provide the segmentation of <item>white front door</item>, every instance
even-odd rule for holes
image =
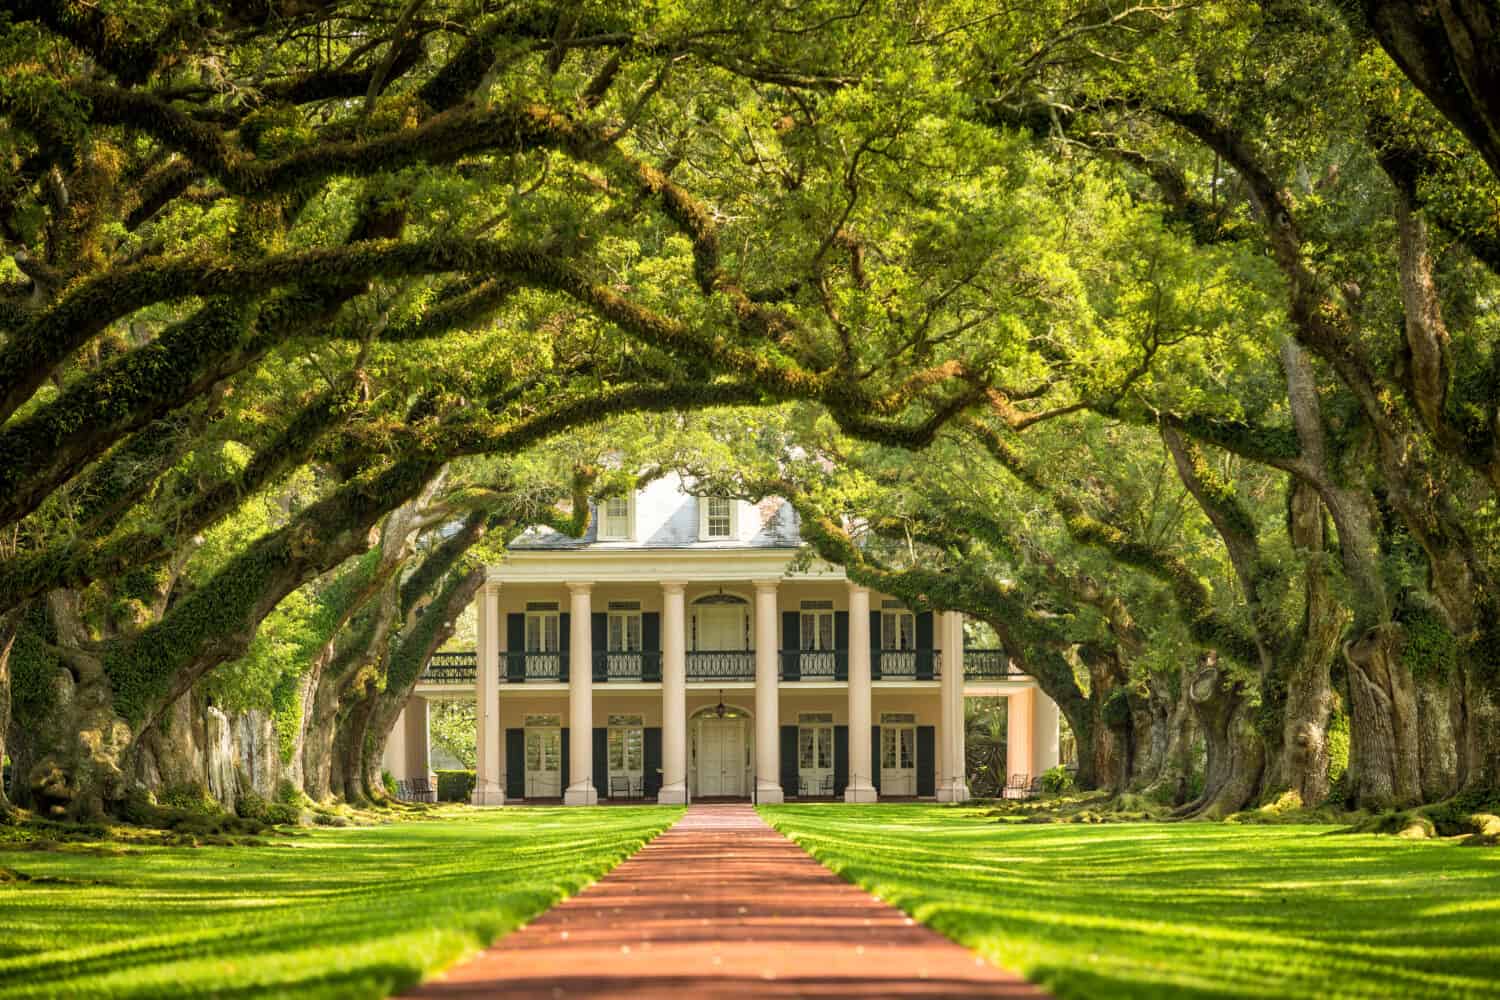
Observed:
[[[910,796],[916,794],[915,768],[915,727],[904,725],[882,725],[880,730],[881,742],[881,795],[886,796]]]
[[[740,720],[705,719],[700,724],[698,752],[698,794],[705,797],[741,795],[741,782],[744,760],[743,728]]]
[[[698,609],[698,628],[696,649],[708,651],[728,650],[739,651],[745,648],[744,626],[745,614],[740,607],[719,607],[709,606]]]
[[[527,727],[525,731],[526,745],[526,798],[554,798],[561,795],[561,728]]]

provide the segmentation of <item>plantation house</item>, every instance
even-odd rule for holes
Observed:
[[[850,582],[839,568],[799,559],[799,524],[791,505],[773,497],[758,504],[688,494],[669,476],[628,497],[604,500],[581,540],[544,528],[528,529],[511,544],[505,562],[489,567],[478,601],[478,650],[434,656],[388,739],[385,765],[398,780],[428,773],[427,705],[434,699],[476,696],[478,760],[474,804],[555,800],[584,805],[607,799],[646,799],[670,804],[703,798],[752,798],[762,802],[824,797],[867,803],[881,796],[965,800],[963,700],[966,694],[1008,697],[1008,771],[1035,776],[1059,762],[1058,708],[997,649],[964,649],[962,618],[956,613],[912,612],[899,601]]]

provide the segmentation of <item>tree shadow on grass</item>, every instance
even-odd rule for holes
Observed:
[[[1414,844],[1370,837],[1329,839],[1316,829],[1151,824],[1018,826],[995,824],[953,809],[885,806],[880,814],[768,809],[767,813],[829,867],[938,930],[1068,997],[1367,996],[1500,996],[1500,938],[1485,902],[1500,897],[1500,854],[1481,858],[1448,844]]]
[[[47,864],[58,870],[111,868],[118,884],[64,892],[28,887],[0,896],[0,921],[9,947],[0,957],[0,996],[83,992],[151,996],[185,993],[250,994],[380,996],[417,982],[423,973],[491,941],[597,877],[671,820],[660,811],[614,810],[595,818],[573,812],[566,826],[545,815],[476,816],[472,822],[417,823],[328,832],[289,850],[162,848],[131,858],[48,858]]]

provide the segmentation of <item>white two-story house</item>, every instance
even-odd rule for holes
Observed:
[[[866,803],[882,797],[966,800],[963,699],[968,692],[1009,698],[1009,771],[1033,776],[1058,762],[1057,707],[998,650],[964,650],[961,615],[920,611],[848,581],[840,568],[797,559],[801,545],[796,514],[789,504],[774,498],[758,503],[689,495],[670,475],[628,497],[602,500],[581,540],[544,528],[528,529],[510,545],[504,562],[490,567],[477,602],[477,651],[435,656],[389,738],[385,765],[398,779],[428,772],[427,701],[472,695],[478,701],[476,805],[545,801],[584,804],[623,799],[678,803],[707,798],[752,799],[762,802],[823,797]]]

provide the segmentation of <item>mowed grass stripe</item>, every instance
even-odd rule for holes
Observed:
[[[764,817],[834,871],[960,943],[1066,997],[1500,997],[1500,852],[1371,836],[1335,836],[1328,827],[1209,824],[1024,825],[996,822],[978,809],[905,805],[762,806]]]
[[[587,809],[445,810],[430,820],[366,827],[313,830],[267,847],[145,847],[124,854],[0,850],[0,865],[36,878],[65,879],[69,882],[19,882],[0,887],[0,997],[90,996],[149,997],[204,995],[385,996],[480,949],[601,876],[680,816],[680,809],[614,807]]]

